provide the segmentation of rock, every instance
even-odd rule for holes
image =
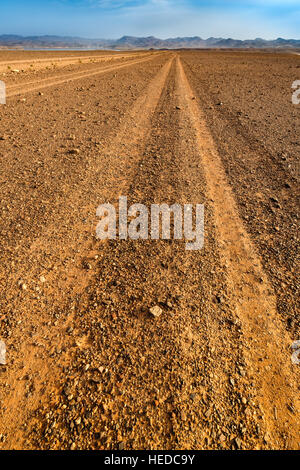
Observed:
[[[235,441],[235,443],[238,449],[240,449],[242,445],[242,442],[240,438],[236,438]]]
[[[6,346],[4,342],[5,341],[0,340],[0,365],[6,365]]]
[[[161,308],[160,307],[156,305],[156,306],[150,308],[149,310],[152,316],[153,315],[155,317],[159,317],[163,312]]]
[[[77,148],[69,150],[69,153],[72,154],[79,154],[80,152],[81,151]]]
[[[18,284],[20,288],[21,289],[25,291],[26,289],[27,291],[27,287],[26,283],[22,282],[24,281],[19,281]]]

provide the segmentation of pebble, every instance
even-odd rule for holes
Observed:
[[[156,306],[150,308],[149,310],[151,314],[155,317],[159,317],[163,312],[161,308],[160,307],[156,305]]]
[[[235,441],[235,443],[238,449],[240,449],[242,445],[242,442],[240,438],[236,438]]]
[[[25,291],[26,289],[27,291],[27,287],[26,283],[22,282],[24,281],[19,281],[19,282],[18,284],[21,289]]]
[[[6,365],[6,346],[4,342],[5,341],[0,340],[0,365]]]

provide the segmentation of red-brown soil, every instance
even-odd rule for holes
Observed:
[[[0,449],[299,449],[299,365],[291,363],[292,342],[300,339],[299,306],[297,302],[299,190],[299,107],[291,103],[291,84],[300,77],[300,58],[295,55],[262,53],[185,51],[171,52],[102,54],[107,58],[91,62],[79,62],[76,54],[59,53],[77,59],[52,68],[38,67],[20,72],[3,72],[8,94],[7,105],[0,105],[0,337],[7,345],[7,364],[0,367]],[[96,239],[96,208],[102,203],[117,204],[120,195],[128,196],[128,203],[205,204],[205,247],[198,251],[185,251],[185,240],[121,240],[100,241]],[[32,53],[0,52],[0,62],[33,60]],[[157,319],[148,312],[152,306],[160,306],[162,313]],[[34,55],[35,60],[52,59],[50,52]]]

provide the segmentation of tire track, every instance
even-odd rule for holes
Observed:
[[[196,134],[196,142],[202,161],[209,197],[213,200],[216,229],[219,239],[220,255],[226,270],[228,285],[236,314],[242,323],[243,333],[244,351],[251,376],[256,385],[257,397],[264,414],[265,425],[269,434],[268,439],[272,444],[272,448],[280,448],[299,449],[299,393],[296,388],[299,383],[299,373],[291,363],[291,340],[281,324],[276,309],[276,296],[264,272],[261,261],[250,237],[246,231],[239,216],[237,207],[221,161],[205,122],[204,116],[198,105],[183,69],[180,59],[177,59],[178,81],[182,111],[191,122]]]
[[[63,366],[70,361],[74,349],[80,342],[73,344],[68,335],[62,334],[73,319],[75,298],[83,292],[93,275],[93,271],[82,270],[82,259],[92,254],[90,246],[94,231],[94,225],[87,237],[87,228],[82,219],[91,213],[95,214],[95,205],[99,199],[99,191],[102,198],[108,197],[108,190],[115,191],[138,163],[140,152],[144,144],[145,137],[151,128],[151,118],[155,110],[169,73],[174,58],[171,58],[151,81],[144,92],[137,100],[108,146],[106,156],[100,165],[98,161],[91,164],[86,174],[82,190],[75,194],[71,187],[63,194],[66,201],[72,201],[72,206],[78,208],[79,214],[75,211],[68,223],[61,229],[59,216],[56,225],[50,224],[29,248],[27,272],[18,271],[17,276],[22,276],[30,286],[33,282],[46,254],[47,258],[56,263],[55,271],[49,272],[48,287],[37,303],[30,291],[28,296],[16,296],[15,310],[22,313],[22,326],[14,328],[14,344],[22,344],[17,352],[10,351],[10,361],[18,366],[9,369],[5,378],[10,394],[0,399],[6,406],[5,414],[1,419],[0,433],[7,436],[5,448],[24,448],[24,436],[30,429],[29,417],[40,405],[41,396],[49,397],[57,388],[64,378]],[[34,378],[34,389],[26,402],[26,406],[20,406],[24,399],[24,385],[22,377]],[[53,311],[57,308],[61,313],[65,307],[67,313],[52,325]],[[53,359],[53,343],[59,350],[59,363]],[[9,278],[8,285],[14,288],[17,278]],[[109,185],[98,182],[109,180]],[[21,426],[25,423],[29,428]]]
[[[184,413],[191,413],[190,406],[192,389],[196,391],[201,379],[200,366],[203,356],[203,334],[195,334],[199,325],[189,324],[201,294],[192,295],[195,288],[189,277],[185,279],[187,286],[183,287],[182,272],[188,272],[198,260],[192,253],[187,256],[182,242],[165,243],[161,240],[113,241],[99,242],[94,246],[98,256],[97,272],[79,303],[78,310],[86,313],[76,320],[76,328],[91,340],[87,347],[92,364],[104,364],[110,369],[109,384],[104,376],[102,386],[112,390],[120,389],[127,416],[120,415],[117,421],[119,432],[129,448],[142,449],[151,448],[180,449],[184,446],[197,448],[204,445],[205,435],[200,424],[192,436],[180,427]],[[120,142],[113,140],[113,146],[121,155],[120,164],[125,166],[117,171],[126,174],[122,179],[111,179],[104,192],[107,198],[103,202],[116,202],[119,195],[128,195],[128,202],[161,202],[169,199],[179,201],[186,197],[185,181],[181,176],[182,167],[186,164],[177,148],[178,137],[177,120],[178,115],[173,96],[175,68],[174,61],[150,124],[141,137],[139,123],[133,135],[133,143],[121,137]],[[106,414],[96,411],[95,418],[101,438],[94,442],[93,429],[84,429],[79,437],[73,437],[75,448],[115,448],[117,439],[114,429],[119,398],[105,391],[102,398],[100,393],[94,393],[95,404],[101,401],[105,409],[114,409],[113,417],[108,424]],[[174,300],[171,308],[164,305],[164,313],[161,319],[153,321],[146,308],[158,301]],[[82,359],[82,350],[76,349],[70,375],[64,380],[72,387]],[[87,409],[92,393],[89,383],[82,383],[79,395],[87,397]],[[59,414],[59,403],[64,401],[63,395],[58,401],[58,408],[54,405],[53,419],[64,429],[64,425]],[[198,419],[200,396],[193,403],[193,424]],[[100,316],[104,335],[98,335],[94,327]],[[47,436],[43,445],[52,447],[55,443],[52,436]],[[67,449],[68,429],[60,446]],[[185,299],[178,301],[177,296],[184,292]],[[138,162],[133,160],[132,153],[140,156]],[[149,95],[148,106],[154,104]],[[130,366],[125,362],[130,354]],[[146,106],[141,101],[141,112]],[[152,408],[154,396],[157,404]],[[153,90],[157,94],[155,82]],[[122,358],[126,364],[120,365]],[[46,423],[47,430],[51,423]],[[41,420],[45,423],[45,415]]]
[[[112,65],[104,67],[98,68],[92,71],[71,73],[63,75],[59,75],[57,78],[53,77],[36,81],[13,85],[7,86],[7,98],[22,94],[28,93],[34,91],[40,90],[48,87],[53,86],[60,85],[72,81],[90,77],[122,69],[132,65],[137,65],[141,63],[146,62],[155,58],[158,54],[153,54],[149,57],[136,60],[132,60],[122,64],[118,65]]]
[[[142,240],[134,241],[111,240],[105,243],[99,242],[94,245],[98,260],[94,275],[76,307],[80,314],[73,322],[85,339],[84,345],[76,349],[62,389],[74,390],[74,395],[85,397],[84,410],[96,409],[94,416],[100,438],[94,439],[94,427],[79,430],[73,436],[66,427],[64,420],[65,413],[60,413],[61,404],[65,402],[64,394],[58,391],[58,400],[50,406],[46,403],[39,416],[46,429],[44,440],[39,437],[34,443],[42,443],[43,448],[58,448],[56,442],[64,449],[70,446],[70,439],[75,449],[117,449],[120,435],[127,449],[204,449],[237,448],[233,439],[241,434],[242,428],[249,438],[242,446],[248,449],[256,444],[255,420],[247,417],[241,404],[241,396],[246,396],[242,387],[232,389],[228,383],[228,375],[235,367],[239,351],[239,343],[224,319],[225,313],[214,304],[213,295],[224,286],[223,272],[219,265],[215,240],[207,240],[206,249],[196,252],[186,252],[183,241]],[[142,156],[138,162],[128,158],[128,139],[113,142],[114,151],[118,151],[122,168],[115,173],[124,172],[124,177],[117,180],[111,175],[111,185],[106,185],[104,202],[117,203],[117,195],[127,195],[129,203],[173,203],[202,202],[205,196],[205,184],[189,120],[182,120],[177,108],[176,70],[174,63],[152,119],[151,132],[140,141],[136,133],[138,147],[133,143],[133,152]],[[102,377],[100,394],[88,380],[83,380],[75,391],[79,371],[85,366],[85,356],[89,357],[91,368],[100,363],[109,370],[109,377]],[[163,312],[160,318],[153,320],[147,310],[155,303],[161,305]],[[119,393],[122,397],[122,409],[127,411],[126,417],[119,410]],[[97,332],[100,317],[103,335]],[[222,387],[223,374],[227,378],[226,387]],[[209,215],[208,225],[212,231],[212,217]],[[52,412],[51,419],[46,420],[50,408]],[[113,410],[112,417],[108,422],[109,410]],[[91,370],[84,377],[94,377]],[[51,433],[53,422],[58,429]],[[41,427],[37,424],[36,429],[39,436]],[[87,258],[91,262],[94,252]],[[226,361],[227,370],[223,370]]]
[[[137,55],[140,57],[148,53],[140,54],[121,54],[109,55],[101,54],[103,55],[85,56],[80,56],[56,57],[51,57],[44,59],[33,59],[10,61],[0,61],[0,72],[7,72],[7,66],[17,65],[32,65],[36,66],[43,65],[52,64],[64,66],[65,65],[76,64],[79,60],[83,63],[91,60],[95,62],[100,62],[115,59],[137,57]]]

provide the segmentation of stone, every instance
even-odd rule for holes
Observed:
[[[238,449],[240,449],[242,445],[242,442],[240,438],[236,438],[235,441],[235,443]]]
[[[3,340],[0,340],[0,365],[6,365],[6,346]]]
[[[155,317],[159,317],[163,312],[161,308],[157,305],[155,306],[150,308],[149,310],[152,316],[153,315]]]
[[[81,151],[77,148],[69,150],[69,153],[72,154],[79,154],[80,152]]]

